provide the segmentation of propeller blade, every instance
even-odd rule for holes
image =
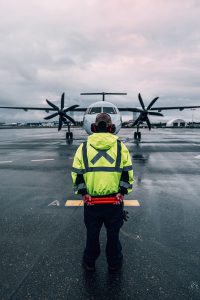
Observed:
[[[148,112],[149,115],[159,116],[163,116],[163,114],[158,112]]]
[[[46,120],[52,119],[53,118],[57,116],[58,114],[59,113],[55,113],[53,114],[52,114],[44,118]]]
[[[157,97],[153,99],[150,103],[147,108],[148,111],[153,105],[159,98],[160,97]]]
[[[60,131],[62,127],[62,122],[63,124],[62,119],[62,117],[60,115],[59,120],[58,131]]]
[[[59,107],[58,107],[54,104],[48,100],[46,98],[46,102],[53,108],[58,111],[59,111]]]
[[[63,112],[72,111],[80,105],[73,105],[63,110]]]
[[[63,114],[67,119],[75,125],[76,125],[76,123],[74,119],[68,115],[67,114]]]
[[[145,109],[145,107],[141,96],[139,92],[138,96],[141,106],[143,109],[144,111]]]
[[[148,126],[149,130],[151,130],[151,124],[149,119],[148,116],[147,116],[145,120]]]
[[[141,118],[141,115],[139,115],[139,117],[134,121],[132,125],[133,127],[138,124]]]
[[[65,93],[63,93],[61,97],[61,111],[64,107],[64,103]]]

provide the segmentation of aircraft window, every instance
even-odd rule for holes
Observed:
[[[105,113],[112,114],[116,114],[117,113],[115,108],[113,107],[103,107],[103,112]]]
[[[101,107],[92,107],[89,113],[92,114],[102,113],[101,112]]]

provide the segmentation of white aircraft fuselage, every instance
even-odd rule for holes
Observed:
[[[99,101],[90,105],[87,109],[84,115],[83,120],[83,127],[88,134],[92,134],[91,128],[91,124],[94,123],[95,123],[96,116],[100,113],[104,112],[109,114],[112,120],[112,123],[115,125],[116,129],[114,133],[115,134],[117,134],[119,131],[121,127],[122,121],[122,119],[118,109],[114,104],[106,101]]]

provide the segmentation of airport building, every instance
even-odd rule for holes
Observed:
[[[169,121],[168,121],[166,125],[166,127],[186,127],[187,124],[185,120],[181,119],[173,119]]]

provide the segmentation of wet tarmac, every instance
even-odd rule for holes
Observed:
[[[137,207],[128,207],[130,217],[121,230],[121,241],[123,246],[124,264],[120,272],[108,273],[104,252],[105,246],[105,229],[101,233],[101,254],[97,262],[95,274],[88,274],[82,269],[81,260],[85,242],[85,232],[82,207],[64,207],[66,199],[81,199],[74,195],[70,175],[70,170],[74,153],[78,146],[87,136],[80,128],[74,133],[75,137],[73,144],[66,144],[63,131],[59,133],[54,129],[8,129],[0,130],[0,268],[0,299],[131,299],[200,299],[200,153],[200,129],[155,129],[150,132],[143,128],[141,143],[134,143],[132,129],[122,129],[119,135],[129,148],[133,159],[135,180],[133,192],[125,199],[137,199],[141,205]],[[53,202],[57,204],[48,206]]]

